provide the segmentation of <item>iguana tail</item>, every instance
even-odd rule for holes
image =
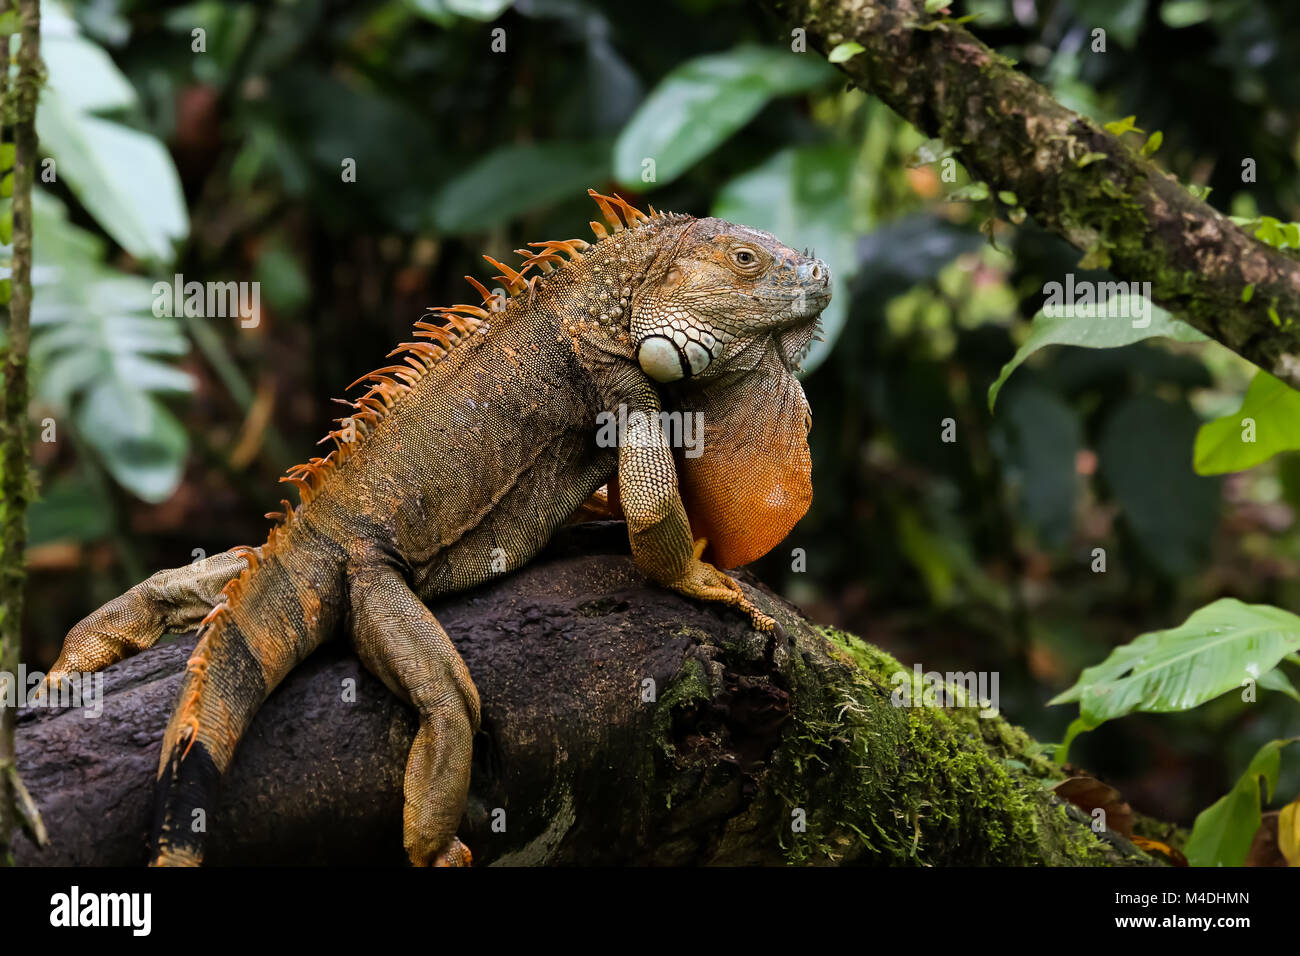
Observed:
[[[214,811],[217,786],[231,762],[236,746],[264,700],[285,676],[335,629],[342,603],[344,564],[335,546],[315,535],[296,529],[277,547],[275,533],[258,560],[249,555],[250,567],[226,587],[226,600],[218,604],[202,625],[200,640],[191,656],[176,705],[165,733],[158,775],[152,865],[197,865],[201,862],[208,821]]]

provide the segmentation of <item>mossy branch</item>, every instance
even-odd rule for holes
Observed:
[[[1300,389],[1300,262],[1251,237],[1156,166],[1090,120],[1062,106],[1047,91],[959,25],[925,12],[924,0],[762,0],[791,28],[805,28],[808,44],[826,53],[842,42],[857,41],[864,51],[837,65],[853,83],[876,96],[919,129],[953,147],[973,177],[988,182],[994,191],[1010,190],[1035,220],[1086,253],[1089,263],[1108,267],[1121,280],[1150,282],[1153,300],[1258,366]]]
[[[740,614],[692,602],[645,582],[626,553],[626,529],[622,524],[568,528],[541,560],[485,588],[440,602],[434,609],[461,651],[483,697],[483,728],[476,739],[470,805],[460,831],[479,864],[896,864],[1151,865],[1122,835],[1095,831],[1087,814],[1058,800],[1044,784],[1059,773],[1020,730],[971,710],[893,706],[895,660],[848,635],[817,629],[791,607],[749,584],[755,602],[781,622],[786,633],[773,639],[755,632]],[[210,863],[401,863],[401,777],[415,724],[414,715],[337,643],[304,662],[271,696],[242,744],[209,825]],[[145,862],[159,729],[165,724],[192,642],[182,640],[109,669],[101,717],[89,721],[76,711],[32,711],[19,717],[19,764],[51,831],[46,852],[19,843],[19,862],[120,865]]]
[[[44,73],[39,54],[39,0],[17,0],[21,28],[21,43],[16,57],[17,75],[9,87],[9,37],[4,37],[4,80],[0,108],[5,126],[11,130],[15,151],[13,178],[13,255],[11,267],[11,297],[5,319],[5,342],[2,363],[4,379],[0,394],[0,680],[17,678],[25,572],[26,511],[31,495],[28,461],[29,426],[28,421],[28,361],[32,291],[32,190],[37,154],[35,119],[39,90]],[[0,699],[0,866],[10,861],[12,836],[16,825],[25,824],[31,834],[42,834],[39,819],[31,820],[31,805],[14,768],[14,714]]]

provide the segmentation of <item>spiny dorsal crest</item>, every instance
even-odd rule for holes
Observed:
[[[298,488],[301,504],[306,505],[319,490],[329,472],[352,454],[425,374],[455,350],[482,339],[490,329],[493,317],[517,304],[531,305],[539,284],[563,273],[564,265],[581,259],[594,245],[578,238],[529,243],[529,248],[514,250],[524,258],[517,270],[486,254],[484,258],[500,272],[494,277],[508,292],[491,291],[473,276],[465,277],[481,298],[482,305],[460,304],[431,310],[414,325],[416,338],[429,340],[402,343],[386,357],[400,356],[403,364],[393,364],[363,375],[348,388],[369,382],[369,389],[355,401],[334,399],[352,409],[352,414],[336,420],[339,427],[330,431],[320,442],[334,441],[336,447],[327,454],[291,468],[281,480]],[[656,230],[667,224],[685,220],[687,216],[657,211],[650,205],[648,215],[616,195],[603,195],[590,188],[588,192],[602,213],[605,223],[590,222],[597,244],[621,234]],[[288,523],[297,511],[284,502],[284,511],[267,514]]]

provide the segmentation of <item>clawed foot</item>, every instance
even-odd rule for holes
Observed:
[[[700,600],[717,602],[735,607],[747,614],[754,628],[763,633],[772,633],[778,627],[775,620],[757,609],[747,597],[737,582],[728,575],[700,558],[708,544],[707,539],[701,538],[695,542],[693,557],[685,572],[677,581],[671,582],[669,586],[683,595]]]

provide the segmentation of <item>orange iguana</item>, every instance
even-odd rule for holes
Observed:
[[[635,564],[650,578],[687,596],[739,608],[762,631],[775,626],[719,568],[751,562],[782,540],[810,504],[809,410],[795,374],[830,297],[828,267],[759,231],[715,219],[637,210],[619,198],[590,192],[608,224],[590,223],[597,239],[534,243],[518,271],[487,256],[510,294],[491,293],[471,277],[485,304],[437,309],[445,323],[416,322],[415,340],[390,353],[403,359],[357,380],[373,383],[330,436],[336,449],[288,471],[302,498],[259,548],[240,547],[181,568],[159,572],[87,617],[70,631],[46,683],[104,667],[152,645],[164,632],[202,628],[162,745],[154,835],[155,865],[199,864],[204,834],[190,825],[197,809],[211,807],[217,785],[259,706],[286,674],[343,624],[365,666],[418,711],[419,725],[405,771],[404,843],[413,864],[466,865],[471,854],[455,835],[468,799],[472,739],[481,715],[478,693],[456,648],[425,603],[519,568],[607,481],[625,517]],[[700,414],[703,454],[681,454],[665,437],[669,414]],[[621,426],[616,442],[598,438],[609,420]]]

